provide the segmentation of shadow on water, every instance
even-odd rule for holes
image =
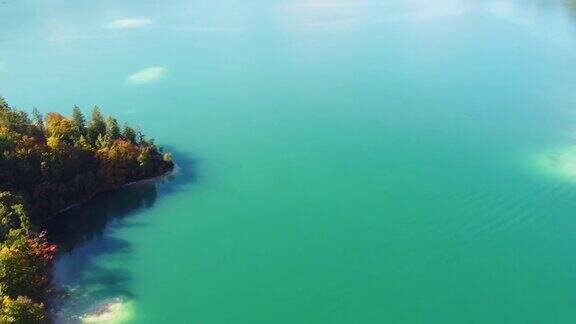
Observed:
[[[126,186],[116,191],[103,193],[95,197],[89,202],[60,214],[46,227],[51,241],[58,244],[61,252],[69,252],[76,247],[90,240],[103,237],[110,220],[120,220],[144,209],[152,208],[160,195],[165,195],[177,192],[196,182],[197,178],[195,171],[197,160],[183,153],[173,154],[177,165],[174,171],[157,179],[147,180]],[[143,223],[135,223],[117,222],[114,227],[118,228],[124,226],[143,226]],[[175,152],[171,148],[169,152]]]
[[[160,180],[163,184],[166,180],[170,185],[160,187],[160,193],[164,195],[184,190],[193,184],[199,181],[197,172],[197,167],[199,160],[195,157],[187,153],[179,152],[176,148],[169,146],[164,146],[164,151],[172,153],[176,166],[175,171]]]
[[[117,191],[100,194],[88,203],[60,214],[47,227],[50,239],[59,245],[60,250],[54,271],[54,281],[56,289],[67,298],[54,300],[56,322],[74,322],[73,317],[91,311],[95,303],[103,302],[117,298],[135,298],[130,289],[131,273],[119,265],[130,256],[133,250],[130,242],[114,235],[116,231],[126,227],[149,226],[143,222],[139,222],[136,216],[142,211],[153,207],[157,200],[164,196],[183,190],[197,181],[196,172],[196,159],[187,154],[169,148],[177,165],[175,171],[160,178],[129,185]],[[101,262],[102,255],[112,262]]]
[[[102,237],[110,219],[121,219],[141,209],[151,208],[155,203],[158,195],[156,182],[144,182],[122,188],[120,191],[104,193],[96,197],[88,203],[58,215],[47,227],[48,232],[51,240],[59,245],[60,251],[65,253],[80,245],[93,239]]]

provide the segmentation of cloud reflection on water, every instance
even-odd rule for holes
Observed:
[[[141,28],[149,26],[152,22],[152,20],[148,18],[125,18],[121,19],[115,20],[106,25],[106,28],[111,29],[132,29]]]
[[[141,70],[131,75],[127,79],[127,83],[133,85],[142,85],[151,83],[156,82],[162,78],[166,73],[166,68],[162,66],[152,66],[154,67],[149,67]]]

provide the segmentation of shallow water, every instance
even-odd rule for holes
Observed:
[[[333,0],[253,1],[54,1],[3,0],[0,7],[0,92],[15,106],[69,112],[75,103],[87,110],[94,104],[125,121],[136,123],[174,153],[180,172],[161,183],[136,186],[102,197],[70,217],[82,220],[59,233],[77,233],[61,244],[65,250],[56,267],[56,282],[71,291],[61,306],[59,318],[67,322],[108,301],[122,300],[130,310],[118,318],[133,323],[570,323],[576,322],[576,161],[574,144],[576,139],[576,12],[563,1],[466,0],[410,1]]]

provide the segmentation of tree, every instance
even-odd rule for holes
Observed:
[[[16,133],[20,135],[27,134],[32,134],[34,129],[36,128],[31,122],[27,115],[25,111],[13,109],[8,105],[4,102],[5,103],[0,103],[0,126]]]
[[[132,143],[132,144],[136,144],[136,131],[126,123],[125,122],[122,133],[122,137],[126,140]]]
[[[103,149],[109,147],[111,144],[111,142],[108,136],[100,134],[99,134],[94,145],[98,149]]]
[[[49,147],[55,150],[58,150],[61,146],[61,142],[60,137],[56,136],[51,136],[46,139],[46,140]]]
[[[26,212],[24,200],[20,197],[14,195],[9,192],[0,192],[0,241],[3,241],[10,230],[22,228],[27,232],[29,229],[29,219]]]
[[[55,137],[62,141],[72,144],[74,136],[73,133],[72,126],[69,120],[62,115],[58,113],[51,112],[47,114],[46,123],[46,131],[48,137]]]
[[[10,108],[4,97],[0,96],[0,110],[9,110]]]
[[[109,140],[113,141],[120,138],[120,131],[117,120],[109,115],[106,120],[106,136],[107,136]]]
[[[149,149],[143,149],[137,158],[137,160],[144,174],[149,174],[150,170],[152,166],[152,157],[150,153],[151,153]]]
[[[35,125],[42,130],[44,130],[44,118],[43,116],[36,107],[33,107],[32,114],[32,118]]]
[[[74,146],[80,149],[86,150],[90,150],[92,148],[86,139],[83,135],[79,135],[81,136],[75,141]]]
[[[87,135],[87,131],[85,118],[83,114],[78,106],[74,106],[71,121],[71,127],[74,133],[75,137],[75,138],[79,138],[81,136],[85,136]]]
[[[136,128],[136,140],[138,145],[142,144],[146,142],[146,137],[142,131],[142,130],[138,125]]]
[[[16,133],[4,126],[0,125],[0,154],[7,155],[14,151],[17,146],[19,139],[19,134]]]
[[[100,170],[99,174],[109,188],[117,188],[129,181],[137,177],[139,169],[138,166],[137,158],[139,154],[139,148],[128,141],[124,140],[117,140],[110,145],[98,151],[96,155],[100,163]]]
[[[23,229],[17,230],[10,230],[0,249],[0,291],[2,295],[6,295],[15,298],[18,296],[27,296],[33,299],[39,300],[44,296],[49,283],[51,264],[57,249],[55,245],[49,244],[46,240],[44,232],[36,236],[27,236]]]
[[[103,118],[99,108],[95,106],[92,111],[91,120],[88,126],[87,132],[88,136],[88,140],[90,141],[92,145],[95,145],[99,135],[105,135],[106,131],[106,125]]]
[[[160,175],[173,167],[171,156],[158,149],[152,140],[127,125],[120,131],[117,120],[112,117],[104,119],[98,107],[94,108],[88,125],[79,108],[75,106],[70,119],[58,113],[47,113],[45,120],[37,109],[32,110],[31,119],[24,111],[12,108],[0,97],[0,323],[40,323],[46,321],[43,304],[49,291],[51,265],[57,248],[46,241],[44,234],[34,235],[33,230],[41,230],[62,208],[88,199],[101,192],[118,188],[129,182]]]
[[[47,322],[44,313],[44,305],[41,303],[34,303],[34,301],[27,297],[23,296],[19,296],[15,299],[8,296],[2,296],[0,302],[0,323],[36,324]]]

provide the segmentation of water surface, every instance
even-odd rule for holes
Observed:
[[[96,104],[122,120],[137,124],[172,151],[181,169],[170,182],[138,186],[100,198],[77,214],[90,222],[73,223],[69,231],[79,233],[67,243],[56,268],[56,282],[72,291],[60,310],[62,321],[89,312],[96,304],[111,300],[125,303],[126,322],[143,323],[574,323],[576,319],[576,189],[574,144],[576,139],[576,12],[563,1],[465,0],[412,1],[328,0],[117,1],[5,0],[0,3],[0,91],[14,106],[69,112],[75,103],[86,110]]]

